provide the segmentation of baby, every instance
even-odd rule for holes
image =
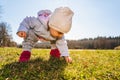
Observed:
[[[19,61],[20,62],[26,62],[30,60],[31,53],[31,49],[34,47],[35,43],[39,40],[44,41],[42,40],[46,41],[50,41],[51,43],[51,48],[50,55],[56,58],[59,58],[63,56],[65,58],[66,62],[71,63],[72,61],[72,59],[69,54],[68,49],[67,43],[64,37],[64,33],[70,32],[69,31],[71,28],[72,21],[72,17],[74,13],[67,7],[58,7],[60,8],[56,8],[54,12],[52,14],[50,10],[42,10],[38,12],[38,16],[37,18],[35,17],[26,17],[21,23],[18,30],[17,35],[20,37],[24,38],[24,40],[22,44],[23,50],[23,51],[20,56]]]

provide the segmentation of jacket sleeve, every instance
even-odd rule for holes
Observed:
[[[61,54],[61,56],[69,56],[68,48],[67,43],[67,42],[64,37],[56,41],[56,45]]]
[[[18,31],[23,31],[27,32],[29,30],[27,29],[34,28],[36,26],[42,25],[41,24],[37,18],[33,17],[27,17],[25,18],[24,18],[22,22],[21,22],[19,26]]]
[[[28,30],[28,28],[24,26],[19,26],[18,30],[17,31],[17,32],[22,31],[23,31],[27,32]]]

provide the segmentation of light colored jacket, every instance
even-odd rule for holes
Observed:
[[[35,34],[44,38],[47,40],[52,41],[52,40],[56,40],[56,38],[52,37],[49,30],[48,31],[48,26],[47,26],[42,23],[43,22],[38,19],[39,18],[33,17],[26,17],[20,24],[20,25],[18,29],[18,33],[20,31],[25,31],[27,33],[29,29],[33,29]],[[62,37],[62,38],[57,40],[56,43],[56,45],[59,50],[61,54],[61,56],[69,56],[67,43],[64,37]]]

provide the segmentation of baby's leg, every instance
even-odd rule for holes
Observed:
[[[38,40],[37,36],[35,35],[33,30],[29,30],[27,34],[27,36],[24,40],[22,44],[23,51],[20,56],[19,61],[20,62],[25,62],[30,60],[31,52],[32,47],[33,48],[35,44]]]

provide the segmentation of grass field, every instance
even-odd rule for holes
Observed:
[[[71,64],[66,64],[63,58],[59,59],[50,58],[49,54],[50,50],[48,49],[33,49],[32,52],[31,60],[29,62],[25,63],[19,63],[18,60],[20,54],[22,50],[23,49],[17,48],[0,48],[0,80],[120,80],[120,50],[69,50],[70,52],[70,54],[73,59],[73,63]]]

